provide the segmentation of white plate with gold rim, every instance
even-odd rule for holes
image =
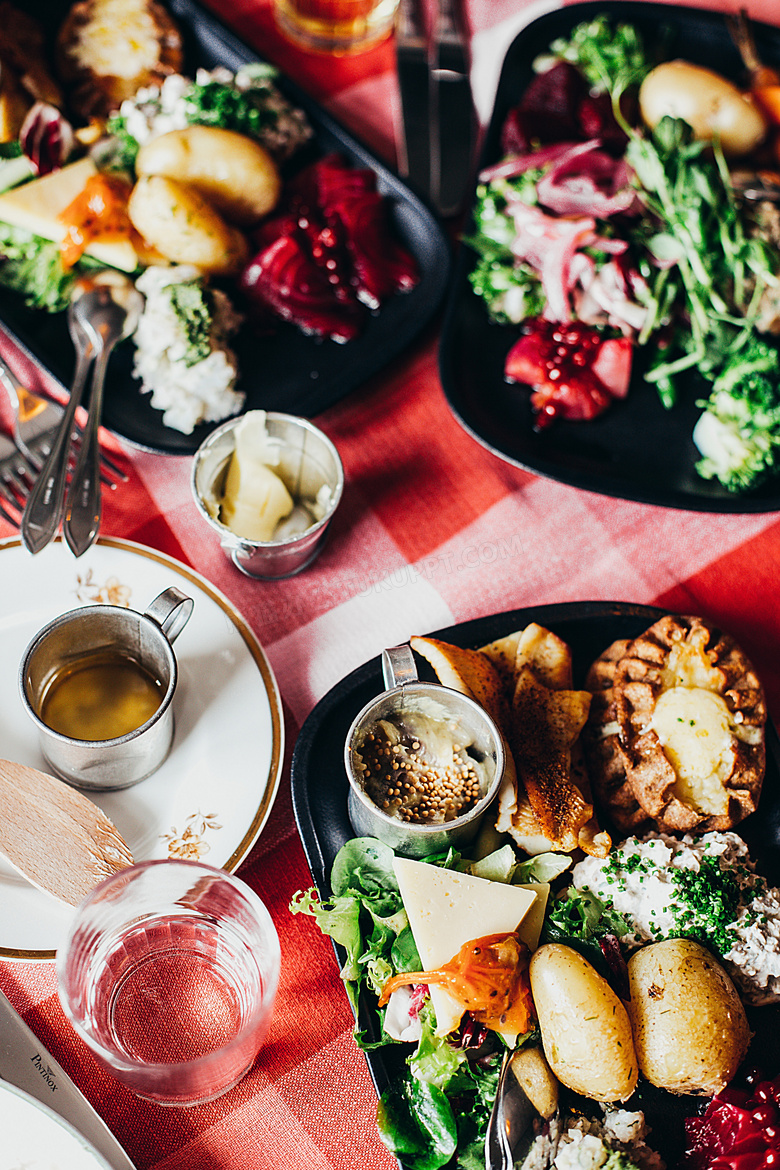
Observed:
[[[137,785],[117,792],[86,792],[111,817],[137,860],[176,857],[199,859],[232,872],[245,858],[266,823],[278,789],[282,769],[284,729],[281,702],[275,678],[259,642],[231,603],[199,574],[162,553],[128,541],[104,537],[77,561],[59,539],[33,558],[14,537],[0,542],[0,756],[47,771],[34,728],[23,709],[18,688],[19,667],[25,648],[36,632],[54,617],[81,604],[110,603],[142,610],[163,590],[174,585],[194,599],[193,616],[174,644],[180,673],[174,702],[175,734],[171,753],[157,772]],[[51,960],[69,925],[72,909],[29,885],[0,856],[0,958]]]

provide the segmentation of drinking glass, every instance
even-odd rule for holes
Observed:
[[[388,36],[392,31],[398,0],[274,0],[274,13],[277,24],[287,37],[305,49],[338,55],[364,51]]]
[[[197,862],[171,859],[146,861],[127,868],[98,885],[79,906],[66,939],[57,955],[57,970],[60,1000],[73,1027],[107,1069],[137,1095],[164,1105],[186,1106],[213,1100],[237,1083],[253,1065],[267,1032],[278,982],[280,959],[278,936],[266,907],[245,883],[223,871]]]

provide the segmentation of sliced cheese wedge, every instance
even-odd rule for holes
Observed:
[[[431,970],[439,967],[454,957],[465,943],[487,935],[517,930],[531,950],[537,947],[550,886],[542,883],[533,886],[509,885],[460,873],[423,862],[397,857],[394,861],[394,868],[411,929],[424,969]],[[437,1020],[437,1035],[446,1035],[457,1027],[465,1009],[463,1004],[441,986],[431,985],[430,993]],[[510,1045],[516,1040],[516,1033],[501,1033]]]
[[[98,171],[90,158],[84,158],[58,170],[0,194],[0,220],[13,226],[25,229],[46,239],[59,242],[65,237],[65,225],[57,218],[84,189],[88,179]],[[94,241],[86,247],[87,254],[103,263],[127,272],[133,272],[140,264],[139,254],[129,236],[101,241]]]

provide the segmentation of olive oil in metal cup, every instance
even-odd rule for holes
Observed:
[[[405,645],[383,651],[383,674],[387,689],[365,706],[356,717],[348,731],[344,752],[344,762],[349,782],[348,809],[351,824],[358,836],[375,836],[403,856],[418,858],[467,845],[476,837],[485,815],[495,805],[504,771],[504,753],[502,737],[492,718],[472,699],[443,685],[419,680],[411,648]],[[366,748],[368,739],[383,722],[402,722],[405,715],[432,721],[435,736],[441,728],[451,728],[479,778],[478,798],[460,815],[440,822],[405,820],[380,806],[367,791]]]
[[[174,587],[157,596],[144,613],[113,605],[94,605],[72,610],[53,620],[34,637],[25,651],[19,671],[19,689],[25,710],[37,728],[40,747],[49,769],[73,786],[95,790],[118,790],[136,784],[157,770],[170,752],[174,731],[173,699],[179,673],[172,644],[186,624],[193,609],[193,600]]]

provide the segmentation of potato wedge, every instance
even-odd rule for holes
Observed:
[[[690,939],[669,939],[642,948],[631,957],[628,964],[631,998],[628,1006],[639,1067],[644,1077],[653,1084],[670,1092],[711,1096],[719,1092],[731,1081],[747,1051],[750,1033],[743,1005],[729,977],[717,961],[704,947]]]
[[[184,184],[159,175],[139,178],[133,189],[127,207],[132,224],[146,242],[156,248],[167,260],[182,264],[191,264],[208,274],[227,275],[236,273],[248,255],[248,242],[239,230],[227,224],[217,211],[196,191]]]
[[[266,149],[259,143],[239,133],[217,127],[194,125],[158,136],[147,143],[137,152],[136,171],[139,176],[159,175],[184,183],[193,188],[231,223],[243,227],[250,227],[274,208],[281,192],[281,181],[276,163]]]
[[[638,1066],[628,1014],[622,1002],[606,981],[576,950],[560,944],[545,944],[534,953],[529,966],[530,981],[546,1058],[552,1071],[561,1083],[575,1091],[595,1100],[609,1102],[626,1100],[632,1093],[638,1080]]]

